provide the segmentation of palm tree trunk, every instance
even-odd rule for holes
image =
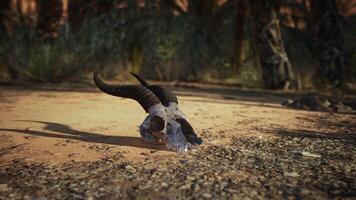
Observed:
[[[0,33],[8,33],[10,28],[10,23],[9,25],[10,20],[11,6],[11,0],[1,0],[0,3]]]
[[[99,16],[108,12],[112,9],[114,9],[114,0],[69,0],[68,9],[68,19],[69,25],[72,31],[77,31],[82,25],[85,21],[85,20],[89,20],[94,17]]]
[[[248,6],[246,5],[248,4],[247,0],[235,0],[236,12],[235,20],[236,20],[235,30],[235,34],[234,51],[235,51],[233,64],[235,69],[239,69],[241,67],[242,63],[243,52],[244,42],[244,31],[246,18]]]
[[[260,61],[262,69],[262,77],[265,87],[274,89],[281,88],[288,89],[292,87],[297,87],[294,75],[291,64],[286,53],[282,36],[280,23],[279,19],[277,15],[278,5],[276,1],[270,0],[256,0],[251,2],[252,8],[252,15],[254,23],[254,36],[260,51],[259,53]]]
[[[41,37],[45,40],[49,40],[54,39],[58,37],[58,30],[60,26],[63,12],[63,4],[62,0],[39,0],[39,7],[37,27],[37,31],[40,36]]]
[[[314,20],[314,28],[313,33],[316,39],[315,49],[317,53],[318,59],[318,69],[316,75],[320,79],[321,76],[321,83],[327,83],[331,84],[335,86],[342,86],[346,78],[347,70],[344,64],[343,47],[343,33],[340,22],[341,15],[340,14],[335,0],[313,0],[311,6],[311,10]]]

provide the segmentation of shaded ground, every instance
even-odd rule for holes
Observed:
[[[272,198],[277,199],[295,199],[356,198],[356,163],[355,159],[356,137],[356,115],[294,110],[281,107],[279,103],[295,94],[288,94],[238,90],[227,88],[223,94],[219,89],[200,90],[196,88],[178,90],[181,108],[186,114],[198,133],[204,140],[204,145],[186,154],[178,154],[165,150],[164,146],[146,144],[142,142],[137,131],[139,125],[145,116],[144,111],[133,101],[116,98],[88,89],[72,92],[68,89],[48,90],[1,86],[0,94],[0,199],[17,199],[43,197],[53,199],[118,199],[158,199],[214,198],[219,199],[247,198],[258,199]]]

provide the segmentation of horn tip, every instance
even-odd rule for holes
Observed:
[[[137,73],[133,72],[129,72],[131,75],[137,79],[139,79],[139,75]]]
[[[99,71],[95,71],[93,75],[93,79],[96,80],[100,79],[101,76]]]
[[[100,76],[100,71],[98,70],[94,72],[93,75],[94,76]]]

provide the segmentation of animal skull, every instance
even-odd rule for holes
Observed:
[[[133,99],[139,102],[146,111],[148,115],[140,126],[140,132],[141,136],[146,142],[155,143],[164,142],[167,148],[179,152],[187,152],[188,149],[201,144],[202,140],[196,134],[179,107],[177,97],[170,91],[158,85],[150,85],[143,79],[136,74],[131,74],[140,81],[141,85],[127,85],[115,86],[106,84],[100,77],[98,73],[94,73],[94,81],[97,87],[104,92],[114,96],[124,97]]]

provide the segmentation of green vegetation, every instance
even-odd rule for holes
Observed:
[[[117,61],[119,53],[121,32],[117,31],[109,25],[108,17],[95,19],[83,24],[82,28],[77,33],[71,33],[67,25],[62,26],[57,39],[52,41],[45,41],[37,37],[35,30],[29,26],[21,25],[14,30],[15,34],[8,35],[4,35],[1,45],[2,52],[1,55],[1,65],[6,67],[11,76],[18,76],[24,79],[28,79],[33,81],[48,82],[58,82],[76,76],[80,73],[97,68],[101,68],[107,65],[111,65]]]
[[[168,81],[175,80],[237,84],[250,87],[259,87],[263,85],[261,78],[262,71],[258,47],[253,37],[253,24],[249,18],[244,27],[244,38],[241,59],[241,66],[236,67],[233,62],[236,19],[236,7],[230,2],[218,6],[216,1],[207,1],[199,5],[191,4],[188,10],[184,11],[162,3],[162,10],[156,8],[154,3],[146,2],[145,6],[139,8],[133,4],[124,9],[114,9],[90,16],[85,14],[84,20],[73,31],[68,21],[61,25],[56,38],[48,40],[38,36],[36,28],[25,23],[16,23],[10,32],[4,32],[0,34],[0,76],[12,79],[29,80],[39,82],[58,82],[85,77],[96,70],[101,70],[108,78],[117,78],[129,71],[143,74],[148,78]],[[294,28],[283,27],[283,37],[286,51],[294,69],[298,81],[303,82],[302,87],[308,87],[312,86],[317,61],[313,44],[315,40],[311,34]],[[354,45],[349,45],[355,40],[352,34],[355,30],[349,27],[353,23],[345,23],[346,30],[345,43],[345,62],[351,74],[350,80],[355,80],[356,75],[355,64],[355,52]]]

